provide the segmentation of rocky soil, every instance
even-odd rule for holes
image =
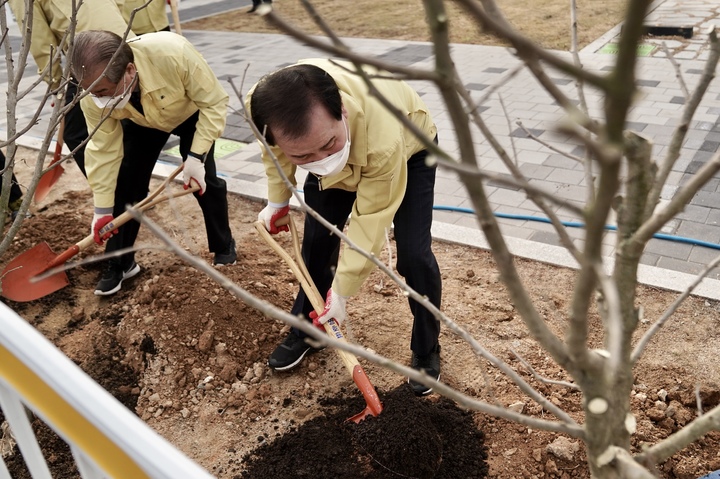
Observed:
[[[363,409],[364,402],[334,351],[327,349],[309,357],[296,371],[278,374],[266,368],[266,359],[289,327],[256,311],[166,250],[143,228],[137,244],[143,273],[126,283],[118,295],[101,299],[92,293],[102,266],[96,262],[69,269],[70,285],[40,300],[27,303],[6,302],[132,411],[218,478],[285,477],[429,477],[580,478],[589,476],[582,444],[574,439],[528,428],[476,412],[465,411],[438,395],[417,399],[404,387],[405,378],[361,360],[386,407],[381,415],[356,425],[344,420]],[[720,403],[719,372],[715,345],[720,335],[719,304],[692,296],[655,338],[637,369],[632,404],[639,428],[633,439],[634,451],[670,435],[697,415],[695,387],[699,387],[705,410]],[[496,356],[506,361],[531,384],[582,423],[581,395],[573,390],[539,381],[510,350],[515,351],[543,378],[571,380],[531,339],[500,282],[489,253],[459,245],[436,243],[435,248],[444,281],[443,310]],[[262,299],[288,311],[299,286],[291,272],[257,234],[252,226],[262,205],[234,196],[230,197],[231,221],[239,252],[238,264],[220,270],[228,279]],[[410,312],[399,289],[376,271],[367,281],[360,295],[350,300],[346,337],[392,359],[409,363]],[[91,219],[91,200],[82,176],[69,164],[64,177],[20,232],[0,266],[43,240],[57,253],[85,236]],[[527,399],[510,381],[483,360],[478,360],[468,345],[444,329],[441,336],[443,380],[466,394],[538,417],[548,417],[541,407]],[[535,302],[551,327],[562,335],[575,272],[518,258],[518,268]],[[155,207],[149,214],[180,245],[210,262],[200,211],[192,197]],[[657,467],[657,477],[691,479],[720,468],[720,433],[714,432]],[[42,444],[56,478],[78,478],[66,446],[36,420]],[[675,293],[640,287],[637,301],[645,308],[645,330],[676,297]],[[6,459],[15,477],[28,477],[17,453]],[[590,321],[591,341],[599,346],[601,326],[596,316]],[[294,213],[297,226],[302,227],[301,214]],[[87,258],[102,252],[95,249],[82,256]],[[289,237],[279,239],[289,249]]]

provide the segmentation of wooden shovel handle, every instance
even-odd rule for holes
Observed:
[[[63,116],[60,122],[56,140],[56,146],[54,154],[53,159],[50,164],[50,166],[60,161],[62,157],[62,151],[64,142],[63,135],[64,137],[65,121],[65,117]]]
[[[195,185],[186,190],[162,196],[157,198],[183,169],[183,164],[181,164],[155,189],[145,198],[135,205],[134,209],[142,212],[158,204],[171,199],[187,195],[193,193],[199,189],[199,186]],[[102,236],[118,228],[133,219],[133,215],[126,211],[113,220],[102,228],[99,233]],[[88,248],[94,244],[94,235],[91,234],[76,243],[77,250],[75,254]]]
[[[298,234],[293,221],[287,216],[280,219],[274,223],[278,226],[289,224],[298,263],[279,245],[265,227],[264,222],[258,220],[255,224],[255,227],[262,237],[281,257],[288,265],[298,280],[309,299],[315,311],[318,315],[322,313],[325,306],[325,302],[311,278],[302,259],[300,251]],[[359,363],[356,357],[352,354],[346,351],[336,348],[335,350],[352,376]],[[323,325],[327,334],[341,341],[347,342],[335,318],[329,320]]]
[[[171,13],[173,20],[173,24],[175,31],[178,35],[182,35],[182,31],[181,29],[178,8],[177,4],[178,0],[169,0],[170,5],[171,9]]]

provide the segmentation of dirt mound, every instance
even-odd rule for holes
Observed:
[[[377,417],[370,416],[359,424],[346,421],[365,407],[363,399],[357,396],[324,398],[319,401],[326,413],[307,422],[275,439],[259,437],[261,445],[243,458],[247,469],[239,476],[244,479],[278,477],[287,477],[325,479],[344,477],[390,479],[401,477],[424,478],[485,478],[488,471],[484,434],[477,428],[470,413],[459,409],[451,400],[435,397],[418,400],[406,384],[387,393],[379,392],[385,410]]]
[[[335,352],[329,349],[311,355],[289,374],[269,370],[266,359],[290,328],[242,302],[163,248],[158,240],[141,227],[136,260],[144,270],[114,296],[103,298],[92,294],[103,264],[89,263],[68,271],[69,285],[38,301],[8,304],[163,437],[220,479],[263,477],[410,477],[589,478],[583,445],[579,439],[562,437],[569,448],[563,455],[552,445],[560,436],[475,412],[463,412],[451,401],[439,397],[415,398],[402,386],[407,378],[361,359],[364,368],[385,405],[384,413],[355,426],[344,421],[364,408],[363,398]],[[634,371],[635,385],[630,399],[638,430],[631,439],[632,454],[673,434],[696,417],[698,395],[704,412],[720,401],[720,376],[715,348],[707,347],[720,341],[719,303],[691,296],[651,342]],[[485,251],[438,242],[433,246],[443,275],[443,310],[493,354],[504,361],[538,391],[580,423],[584,422],[581,393],[540,379],[573,380],[531,338],[499,278],[491,255]],[[403,364],[409,364],[412,317],[401,290],[376,270],[348,305],[347,338]],[[276,253],[260,240],[253,226],[262,205],[230,195],[231,224],[238,247],[238,264],[220,270],[233,283],[282,310],[289,310],[298,289],[297,281]],[[0,265],[44,240],[58,254],[88,234],[93,204],[84,178],[70,166],[45,202],[26,223]],[[548,413],[444,327],[441,332],[443,381],[471,398],[522,410],[526,416],[548,419]],[[518,271],[550,329],[563,337],[576,272],[517,258]],[[183,247],[210,262],[201,214],[192,197],[155,207],[148,215]],[[720,433],[715,430],[655,468],[659,478],[693,479],[720,468]],[[675,293],[640,287],[637,302],[645,311],[638,337],[677,299]],[[67,447],[41,432],[41,446],[51,463],[54,478],[77,478]],[[602,347],[602,322],[593,308],[588,330],[590,347]],[[87,258],[102,251],[94,246],[77,258]],[[290,250],[289,235],[278,235],[281,245]],[[512,353],[519,352],[532,371]],[[299,227],[302,215],[292,212]]]

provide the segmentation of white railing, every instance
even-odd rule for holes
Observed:
[[[82,479],[116,478],[121,479],[213,479],[211,475],[164,439],[96,383],[42,335],[4,304],[0,303],[0,406],[29,471],[34,479],[51,479],[51,475],[32,429],[26,410],[30,410],[69,444]],[[0,479],[12,479],[4,462],[0,459]]]

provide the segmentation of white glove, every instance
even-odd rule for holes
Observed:
[[[309,317],[313,319],[313,324],[318,325],[324,325],[329,319],[333,318],[341,325],[347,317],[346,309],[347,297],[344,297],[338,294],[331,288],[328,292],[324,309],[322,313],[318,316],[316,312],[311,312]]]
[[[287,224],[279,226],[276,226],[276,221],[288,215],[289,211],[289,204],[282,204],[268,203],[258,215],[258,221],[262,222],[267,230],[272,234],[276,234],[282,231],[289,232],[289,228]]]
[[[190,187],[191,180],[195,182],[200,187],[199,194],[201,195],[206,191],[205,170],[204,164],[198,159],[189,155],[184,164],[183,170],[184,178],[184,189],[189,189]]]

